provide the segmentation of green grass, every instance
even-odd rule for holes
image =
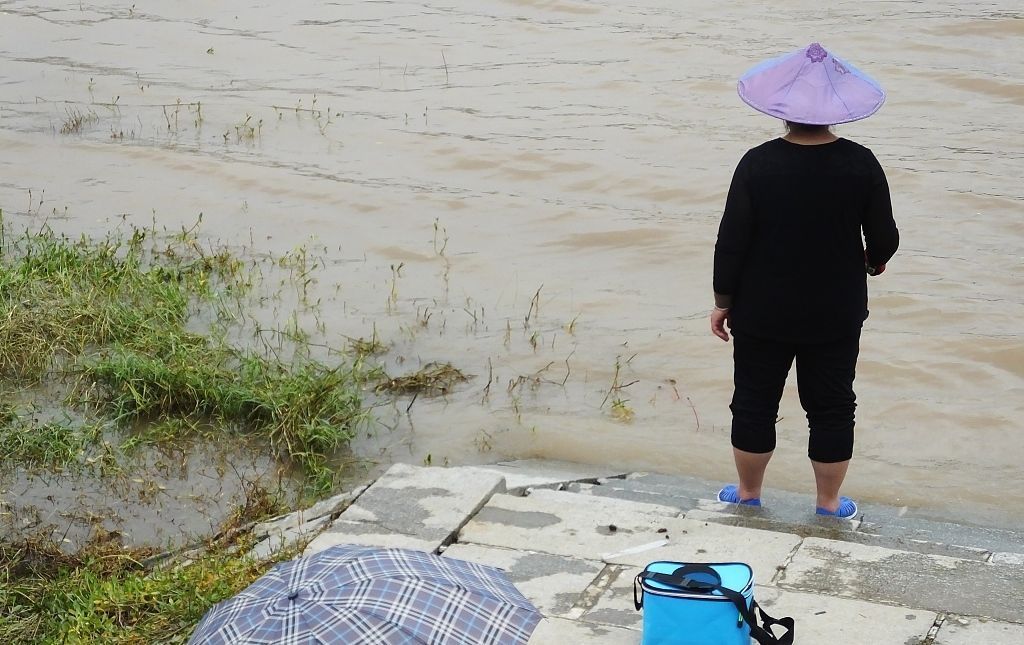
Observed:
[[[241,555],[252,544],[243,542],[213,544],[204,554],[194,557],[183,565],[147,571],[142,563],[149,553],[144,551],[125,552],[115,545],[97,542],[74,555],[61,554],[54,546],[28,542],[14,547],[0,543],[0,639],[11,644],[86,643],[148,644],[155,643],[185,643],[202,617],[212,605],[239,592],[268,570],[274,562],[294,556],[294,551],[282,552],[272,561],[260,562]]]
[[[245,428],[268,439],[272,447],[304,468],[314,493],[324,493],[333,486],[334,474],[328,463],[329,457],[351,439],[355,427],[364,420],[360,391],[366,375],[351,366],[330,367],[314,361],[286,364],[248,352],[238,352],[214,345],[202,343],[193,345],[181,344],[155,355],[144,355],[125,347],[117,347],[102,358],[85,364],[82,371],[89,382],[103,386],[110,413],[121,423],[157,418],[205,418],[230,427]],[[173,427],[165,427],[164,439],[171,438]],[[181,425],[182,432],[188,432],[189,426]]]
[[[94,424],[70,424],[57,422],[35,423],[12,414],[4,421],[0,414],[0,465],[18,465],[30,468],[44,468],[54,471],[60,471],[71,465],[79,463],[91,447],[96,445],[102,435],[102,426]]]
[[[332,455],[349,441],[366,416],[361,400],[361,387],[376,374],[359,360],[323,362],[310,356],[307,335],[281,332],[278,337],[293,339],[291,350],[240,343],[239,314],[254,283],[243,262],[228,251],[203,249],[190,229],[171,234],[147,228],[104,237],[71,239],[47,229],[10,234],[0,212],[0,380],[26,389],[39,384],[66,383],[65,404],[74,412],[68,417],[93,419],[80,423],[39,423],[10,405],[0,411],[0,460],[35,466],[69,467],[104,435],[94,429],[105,422],[122,429],[149,423],[162,424],[162,439],[172,439],[174,427],[186,433],[200,422],[224,433],[242,432],[264,438],[279,455],[303,468],[310,493],[320,495],[332,489],[337,474],[329,463]],[[138,440],[125,447],[138,448]]]

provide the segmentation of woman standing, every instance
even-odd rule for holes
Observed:
[[[853,386],[862,323],[868,315],[866,275],[880,275],[899,244],[885,174],[870,149],[835,135],[829,126],[864,119],[878,110],[886,98],[881,88],[869,77],[816,44],[756,66],[739,80],[739,96],[754,109],[785,121],[787,134],[749,150],[738,163],[728,195],[715,249],[714,270],[715,307],[711,315],[711,331],[725,342],[734,337],[734,385],[731,437],[739,482],[718,492],[720,501],[759,506],[765,470],[775,448],[775,425],[781,397],[790,366],[796,361],[799,396],[810,426],[808,451],[817,484],[816,513],[852,519],[858,512],[854,501],[839,494],[853,452],[855,396]]]

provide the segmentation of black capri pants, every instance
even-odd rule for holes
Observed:
[[[734,395],[730,408],[733,414],[731,433],[732,445],[737,449],[753,453],[765,453],[773,451],[776,445],[775,427],[781,398],[790,368],[795,358],[800,402],[806,413],[809,427],[808,456],[814,461],[832,463],[851,459],[853,452],[856,398],[853,388],[859,348],[860,329],[855,334],[836,341],[806,344],[782,342],[734,333]]]

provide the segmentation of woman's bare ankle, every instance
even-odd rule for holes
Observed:
[[[826,496],[818,495],[816,504],[817,508],[821,508],[829,511],[830,512],[836,512],[841,504],[840,499],[838,495],[834,496]]]

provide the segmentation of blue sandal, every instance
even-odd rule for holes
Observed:
[[[851,499],[845,496],[840,498],[840,504],[837,510],[833,512],[821,507],[816,507],[816,514],[835,517],[841,519],[852,519],[858,514],[858,505]]]
[[[759,507],[761,506],[760,498],[755,498],[743,500],[740,499],[737,485],[725,485],[718,493],[717,498],[721,502]]]

